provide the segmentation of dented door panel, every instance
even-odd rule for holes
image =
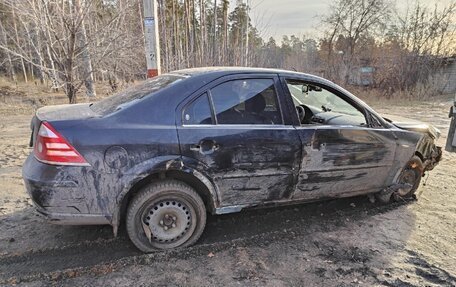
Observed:
[[[297,173],[301,156],[301,142],[294,127],[284,125],[270,126],[244,125],[218,125],[216,126],[183,126],[178,129],[182,155],[199,161],[205,173],[211,177],[218,188],[220,205],[225,206],[243,204],[252,205],[264,202],[290,198]],[[210,142],[218,147],[208,152],[202,148],[201,142]]]
[[[301,127],[297,128],[303,142],[303,156],[297,184],[293,199],[307,199],[311,200],[362,193],[366,191],[377,191],[386,186],[390,168],[393,164],[396,146],[396,140],[389,130],[347,126],[319,126],[317,127]]]

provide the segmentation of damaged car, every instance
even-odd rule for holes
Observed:
[[[434,144],[440,132],[432,126],[419,122],[382,116],[349,92],[329,81],[313,75],[281,70],[231,67],[227,68],[202,68],[177,71],[155,77],[111,97],[92,103],[43,107],[37,111],[31,122],[32,132],[30,145],[34,148],[23,167],[25,186],[38,211],[52,223],[81,225],[96,224],[111,224],[116,235],[119,225],[124,224],[132,242],[143,252],[189,246],[199,239],[205,227],[207,213],[222,214],[237,212],[249,208],[274,206],[361,195],[367,195],[382,202],[413,197],[425,172],[432,170],[441,159],[442,151]]]

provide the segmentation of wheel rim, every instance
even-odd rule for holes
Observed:
[[[400,188],[397,192],[398,195],[402,196],[406,196],[414,187],[416,183],[417,179],[417,174],[416,170],[411,168],[406,168],[403,172],[399,181],[400,184],[408,184],[411,186],[408,188]]]
[[[145,234],[150,234],[150,243],[155,246],[163,248],[171,248],[183,244],[192,234],[196,224],[195,213],[191,205],[184,201],[179,199],[162,199],[147,205],[141,217]]]

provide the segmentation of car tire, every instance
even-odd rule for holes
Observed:
[[[149,184],[140,190],[132,200],[128,207],[126,219],[126,226],[129,237],[135,246],[142,251],[147,253],[160,249],[170,249],[180,247],[186,247],[195,243],[200,237],[203,232],[206,222],[206,209],[203,201],[194,189],[182,182],[174,180],[166,180]]]
[[[409,161],[403,169],[400,174],[398,180],[398,184],[405,183],[410,184],[412,188],[404,189],[400,189],[392,194],[392,198],[396,201],[398,201],[409,198],[413,198],[415,195],[415,193],[419,186],[424,172],[424,169],[422,161],[419,157],[415,155]]]
[[[408,183],[412,185],[412,187],[408,189],[391,190],[391,188],[387,188],[384,190],[375,194],[376,200],[382,204],[387,204],[392,200],[397,201],[401,201],[405,199],[414,197],[414,195],[420,184],[423,173],[423,164],[421,160],[418,156],[413,156],[407,163],[401,172],[398,178],[397,183]]]

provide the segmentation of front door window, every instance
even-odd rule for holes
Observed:
[[[366,119],[363,113],[354,106],[338,95],[326,89],[315,84],[306,83],[301,81],[288,80],[287,84],[294,103],[297,110],[300,115],[302,124],[315,124],[338,125],[343,125],[366,126]]]

